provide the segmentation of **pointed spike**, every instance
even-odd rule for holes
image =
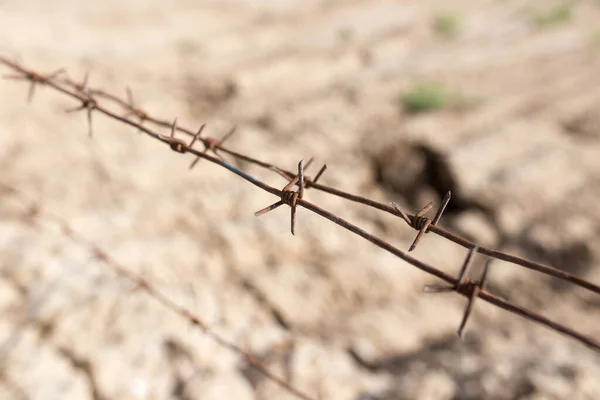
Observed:
[[[433,206],[433,204],[434,203],[430,202],[429,203],[417,212],[416,217],[417,218],[424,216]]]
[[[198,163],[201,158],[202,157],[197,156],[190,165],[189,168],[189,170],[193,169],[197,163]]]
[[[193,146],[200,136],[204,128],[205,124],[203,124],[199,129],[195,135],[194,136],[188,147],[190,147],[191,148]]]
[[[299,186],[298,193],[298,197],[302,199],[304,191],[305,184],[304,169],[303,164],[303,160],[299,160],[301,161],[298,164],[298,174],[299,178],[298,185]]]
[[[131,90],[129,86],[126,85],[125,89],[126,89],[127,98],[128,104],[132,109],[136,107],[135,106],[133,95]]]
[[[479,248],[476,244],[474,247],[470,248],[466,258],[465,259],[462,266],[461,267],[457,280],[457,285],[460,285],[464,280],[467,271],[473,260],[473,259]]]
[[[258,217],[267,213],[279,207],[284,204],[281,200],[274,203],[256,212],[255,212],[254,216]]]
[[[81,105],[71,108],[65,110],[66,113],[72,113],[78,111],[79,111],[85,108],[85,106],[84,105]]]
[[[234,134],[235,134],[237,129],[237,125],[235,125],[218,143],[217,146],[219,146],[223,144],[226,141]]]
[[[32,80],[30,83],[27,98],[27,102],[30,103],[31,103],[34,95],[36,82]]]
[[[412,222],[411,220],[405,212],[401,209],[397,203],[393,202],[390,203],[390,204],[395,210],[399,212],[403,220],[410,226],[412,226]]]
[[[489,270],[489,267],[491,263],[493,260],[491,257],[490,259],[488,259],[484,266],[479,282],[479,287],[480,285],[481,289],[484,289],[486,282]]]
[[[305,164],[304,169],[307,170],[313,162],[314,161],[314,157],[310,157],[307,163]]]
[[[206,123],[203,123],[198,130],[196,134],[199,138],[201,136],[206,125]]]
[[[436,225],[439,221],[449,202],[451,198],[451,191],[448,191],[444,197],[439,208],[438,209],[432,221],[432,225]]]
[[[177,129],[177,118],[176,116],[172,124],[171,129],[170,137],[174,137],[176,129]]]
[[[293,179],[289,181],[289,182],[283,189],[283,191],[290,190],[292,189],[294,185],[298,182],[299,178],[299,177],[297,174]]]
[[[289,178],[288,174],[287,174],[280,169],[274,166],[269,166],[268,169],[276,173],[285,179],[289,181],[290,178]]]
[[[293,206],[291,208],[291,232],[295,237],[295,224],[296,208],[297,207]]]
[[[423,292],[426,293],[440,293],[451,292],[455,290],[455,288],[451,286],[430,285],[424,285],[423,288]]]
[[[324,164],[319,171],[313,180],[313,183],[317,183],[321,176],[325,171],[328,165]]]
[[[419,231],[408,251],[411,252],[414,250],[420,241],[421,237],[424,235],[431,223],[432,222],[428,219]]]
[[[92,108],[87,108],[87,112],[88,130],[88,136],[91,138],[93,134],[92,131]]]
[[[84,75],[83,81],[81,85],[81,90],[82,92],[86,90],[89,78],[89,71],[86,71]]]
[[[477,285],[474,289],[472,294],[468,300],[468,302],[460,325],[457,333],[459,338],[461,338],[465,327],[469,317],[472,311],[475,301],[478,296],[480,290],[478,286]]]

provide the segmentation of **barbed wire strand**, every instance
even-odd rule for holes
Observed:
[[[132,272],[114,258],[110,254],[95,243],[71,228],[64,219],[48,210],[43,210],[40,204],[20,190],[1,181],[0,185],[5,193],[13,193],[20,199],[22,204],[28,209],[28,221],[35,223],[37,218],[51,220],[59,226],[63,235],[90,252],[95,260],[108,266],[119,276],[126,279],[134,284],[136,288],[143,291],[166,308],[179,315],[193,326],[199,329],[206,335],[222,347],[230,350],[242,357],[246,362],[270,380],[298,398],[305,400],[316,400],[316,398],[304,393],[270,371],[268,367],[257,358],[234,343],[224,338],[218,334],[205,323],[201,317],[172,300],[146,279]]]
[[[435,219],[418,235],[409,251],[413,251],[423,234],[431,232],[455,243],[467,249],[477,246],[477,252],[484,255],[524,267],[574,284],[600,295],[600,286],[568,272],[551,266],[493,249],[478,245],[439,226]],[[287,179],[293,179],[294,173],[278,166],[235,151],[224,147],[223,144],[236,129],[232,129],[222,140],[207,137],[201,140],[205,147],[205,151],[211,150],[214,152],[219,151],[235,158],[272,171]],[[95,95],[114,102],[126,110],[125,116],[133,115],[139,117],[140,123],[147,121],[161,127],[168,128],[172,125],[169,121],[151,116],[147,112],[135,107],[130,87],[126,87],[127,101],[101,89],[87,88],[88,95]],[[401,213],[395,206],[386,204],[325,185],[317,183],[320,173],[313,179],[306,177],[306,188],[311,188],[392,214],[398,217],[402,217]],[[80,91],[85,88],[85,84],[80,84],[69,77],[63,69],[48,75],[30,74],[33,83],[46,83],[52,78],[56,77],[58,81]],[[21,73],[29,73],[24,68],[0,56],[0,62],[12,68]],[[189,136],[193,137],[198,134],[178,125],[176,130]],[[406,214],[408,217],[407,224],[416,229],[414,219],[421,217],[417,215]],[[198,158],[190,165],[190,169],[198,162]]]
[[[193,134],[190,143],[175,137],[175,133],[183,130],[172,122],[167,125],[171,130],[171,135],[162,135],[139,123],[119,115],[98,103],[94,96],[99,92],[88,88],[84,94],[69,86],[64,86],[59,82],[28,70],[0,56],[0,62],[11,68],[31,81],[45,85],[81,102],[80,109],[94,111],[133,127],[153,138],[167,144],[172,150],[182,154],[189,153],[197,157],[205,159],[226,169],[265,191],[277,197],[281,200],[266,209],[273,207],[280,202],[289,205],[292,209],[292,230],[294,225],[295,209],[299,206],[315,213],[348,230],[421,270],[442,280],[451,285],[454,291],[466,297],[469,301],[461,326],[465,324],[475,297],[491,304],[547,327],[574,339],[594,350],[600,352],[600,342],[564,325],[553,321],[535,312],[514,304],[487,291],[483,286],[483,278],[478,281],[458,279],[430,265],[420,261],[387,242],[371,234],[330,212],[302,198],[304,189],[320,187],[322,191],[365,204],[401,217],[421,234],[431,231],[469,249],[469,253],[477,252],[487,256],[518,264],[573,283],[600,294],[600,287],[590,282],[554,268],[493,250],[479,247],[474,243],[441,229],[436,225],[446,204],[440,207],[433,220],[425,219],[425,213],[432,207],[428,205],[415,215],[406,214],[395,205],[386,205],[332,188],[318,185],[303,173],[303,166],[299,164],[299,172],[295,174],[275,166],[218,146],[219,151],[264,167],[276,172],[289,180],[283,190],[276,189],[223,160],[193,148],[195,141],[201,141],[207,146],[206,137],[200,137],[201,130]],[[178,313],[188,313],[178,308],[174,307]],[[296,191],[292,190],[293,185],[299,186]]]

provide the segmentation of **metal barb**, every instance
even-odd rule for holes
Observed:
[[[425,285],[422,290],[426,293],[442,293],[455,291],[467,297],[468,301],[457,333],[459,337],[461,337],[469,317],[471,313],[476,299],[484,288],[488,270],[491,259],[488,260],[485,265],[479,281],[474,281],[465,277],[468,270],[471,265],[475,255],[479,247],[475,246],[470,249],[464,261],[454,285],[450,286],[446,285]]]
[[[233,135],[237,131],[237,126],[234,126],[224,137],[219,140],[209,137],[203,138],[204,148],[205,146],[203,153],[210,151],[222,161],[226,161],[218,152],[219,147]],[[201,160],[201,157],[197,156],[190,165],[189,168],[190,170],[194,168],[197,163]],[[200,129],[204,129],[205,124],[203,124]]]
[[[89,79],[89,71],[86,71],[84,75],[84,77],[82,83],[78,86],[78,90],[83,93],[85,93],[86,92]]]
[[[441,204],[436,213],[432,221],[431,225],[436,225],[439,221],[449,202],[451,198],[451,191],[448,191],[444,197]]]
[[[201,135],[203,130],[205,126],[205,124],[202,124],[201,126],[195,135],[194,135],[192,140],[188,146],[190,148],[192,148],[195,143]]]
[[[399,212],[404,221],[410,226],[412,227],[412,221],[406,213],[401,209],[397,203],[393,202],[390,203],[390,204],[395,210]]]
[[[536,312],[512,303],[483,289],[487,273],[485,269],[479,283],[466,279],[456,291],[470,299],[474,290],[480,298],[488,303],[565,335],[600,353],[600,342],[562,323],[553,321]],[[365,231],[332,213],[304,200],[299,205],[358,235],[384,250],[396,256],[423,271],[451,284],[457,283],[454,278],[434,266],[421,262],[387,242]],[[477,251],[491,258],[498,259],[549,275],[584,288],[600,296],[600,285],[562,270],[496,250],[482,247]],[[314,183],[314,187],[318,190],[401,217],[413,228],[413,223],[420,228],[414,217],[402,213],[397,206],[392,206],[334,188]],[[109,108],[94,102],[94,109],[105,116],[142,130],[149,137],[168,143],[172,149],[184,152],[188,150],[187,144],[177,139],[162,135],[133,121],[121,117],[113,112]],[[283,204],[288,204],[298,196],[290,189],[285,193],[229,165],[223,163],[212,157],[208,161],[221,165],[248,182],[271,194],[281,197],[280,201],[270,209]],[[275,172],[294,182],[298,182],[299,176],[294,177],[294,173],[244,154],[220,146],[219,151],[227,154],[238,160],[242,160]],[[55,82],[51,80],[42,82],[47,86],[67,96],[82,102],[86,101],[80,90],[80,85],[66,78]],[[436,225],[432,222],[426,232],[432,232],[470,250],[476,244]],[[92,95],[117,104],[129,110],[127,103],[116,96],[98,89],[89,89],[86,94],[87,101],[92,101]],[[34,75],[19,64],[0,55],[0,64],[12,69],[22,80],[26,74]],[[163,128],[170,128],[172,122],[148,116],[148,120]],[[180,128],[177,130],[193,138],[195,132]],[[305,177],[305,187],[311,187],[311,182]],[[437,291],[425,287],[425,291]]]
[[[128,86],[126,86],[127,103],[131,108],[132,110],[135,109],[135,103],[132,91],[130,87]]]
[[[421,237],[425,234],[432,221],[425,217],[425,214],[433,207],[433,203],[431,202],[418,211],[412,221],[412,227],[419,230],[419,231],[408,251],[411,252],[414,250],[420,241]]]
[[[428,219],[425,215],[433,206],[433,202],[430,202],[416,213],[415,217],[411,217],[402,210],[395,202],[391,202],[390,204],[400,215],[405,222],[411,227],[419,231],[408,251],[412,252],[419,243],[423,235],[428,232],[429,228],[433,225],[435,226],[439,221],[451,198],[451,193],[449,190],[443,199],[441,204],[437,211],[433,220]]]
[[[411,226],[419,231],[408,251],[411,252],[415,249],[424,234],[428,232],[430,225],[434,225],[438,222],[442,215],[450,199],[450,192],[448,192],[444,198],[440,206],[437,211],[433,221],[425,217],[425,215],[433,206],[432,202],[429,203],[418,212],[412,220]]]
[[[325,163],[318,172],[314,179],[313,178],[312,183],[317,183],[317,182],[320,178],[327,168],[327,166]]]
[[[493,259],[488,259],[484,267],[479,281],[473,281],[469,280],[465,282],[462,286],[464,288],[461,292],[462,287],[459,287],[459,292],[464,295],[468,295],[468,302],[460,325],[457,334],[461,338],[468,319],[471,313],[476,299],[478,298],[480,293],[484,290],[490,264]],[[464,293],[465,290],[469,293]]]
[[[175,118],[171,125],[170,135],[166,136],[158,134],[157,137],[162,141],[168,144],[173,151],[183,154],[187,153],[198,139],[202,132],[202,126],[198,131],[192,138],[189,144],[184,141],[174,136],[177,130],[177,118]]]
[[[295,226],[296,218],[297,200],[303,197],[305,186],[305,181],[303,159],[298,164],[298,174],[292,179],[288,183],[281,191],[281,200],[278,201],[256,212],[255,211],[255,216],[260,216],[273,210],[284,204],[290,205],[291,211],[291,231],[292,235],[295,235]],[[293,187],[298,183],[298,190],[294,192]]]
[[[175,133],[177,126],[177,117],[175,117],[171,126],[170,137],[173,138],[174,138]]]
[[[302,199],[304,191],[305,185],[305,180],[304,173],[303,160],[301,160],[298,164],[299,187],[298,192],[298,197]]]
[[[123,117],[123,118],[127,118],[132,115],[138,117],[140,125],[148,119],[148,114],[141,110],[136,107],[135,101],[132,90],[129,86],[125,86],[127,98],[126,106],[127,110]],[[140,129],[137,129],[139,133],[144,132]]]
[[[44,84],[53,79],[61,74],[66,72],[64,68],[61,68],[49,74],[42,75],[35,72],[23,70],[18,74],[3,75],[3,79],[18,80],[25,80],[29,81],[29,86],[27,96],[27,102],[30,103],[32,102],[35,91],[36,85],[40,84]]]
[[[88,135],[90,138],[93,136],[92,125],[92,112],[97,108],[97,104],[96,100],[91,97],[90,95],[86,95],[86,97],[77,97],[81,104],[81,105],[66,110],[67,113],[78,112],[76,111],[86,110],[88,126]]]
[[[446,285],[425,285],[422,290],[427,293],[439,293],[453,291],[458,291],[459,288],[463,283],[466,272],[470,266],[474,257],[478,250],[478,246],[474,246],[474,247],[470,249],[462,265],[457,278],[455,284],[450,286]]]
[[[304,167],[305,170],[307,170],[313,162],[314,161],[314,157],[310,157],[308,161],[306,163]]]
[[[471,265],[474,257],[477,253],[479,248],[478,246],[473,246],[469,251],[462,266],[458,276],[456,287],[458,288],[462,283],[464,279],[465,275],[467,271]]]

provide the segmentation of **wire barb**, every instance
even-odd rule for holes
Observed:
[[[88,94],[84,97],[79,97],[81,105],[66,110],[67,113],[71,113],[83,110],[86,110],[86,114],[88,126],[88,135],[90,138],[93,136],[92,125],[92,112],[96,109],[98,105],[96,100]]]
[[[189,152],[221,166],[264,191],[281,198],[278,202],[256,213],[260,215],[284,204],[292,206],[292,233],[294,233],[295,207],[299,205],[325,218],[343,228],[361,237],[419,269],[452,285],[451,289],[446,288],[425,287],[423,291],[430,292],[455,291],[471,299],[465,312],[464,322],[460,331],[461,334],[473,306],[473,300],[477,297],[488,303],[568,336],[600,353],[600,342],[561,323],[555,322],[538,313],[517,305],[489,292],[483,288],[487,274],[487,266],[479,282],[466,279],[459,280],[439,269],[416,259],[389,243],[330,212],[300,198],[305,188],[313,187],[317,190],[372,207],[403,218],[408,225],[418,230],[420,235],[427,232],[432,232],[457,244],[468,249],[473,255],[478,252],[492,259],[504,260],[574,284],[600,295],[600,285],[559,269],[489,248],[479,247],[474,243],[436,225],[440,218],[450,198],[449,192],[428,227],[421,232],[425,219],[425,214],[430,208],[426,207],[414,216],[406,214],[395,204],[388,205],[315,182],[325,169],[323,167],[313,182],[304,173],[304,169],[301,164],[297,175],[274,165],[220,146],[218,150],[235,158],[275,172],[289,181],[283,191],[275,188],[217,158],[205,154],[191,147],[201,134],[177,126],[175,122],[168,121],[148,116],[148,120],[159,126],[171,129],[171,135],[166,136],[133,121],[119,116],[108,108],[94,101],[93,110],[110,118],[139,129],[148,136],[169,144],[170,148],[179,153]],[[67,78],[44,81],[45,85],[67,96],[83,102],[92,97],[115,103],[129,111],[129,104],[118,97],[98,89],[86,89],[87,79],[80,85]],[[0,62],[18,74],[30,73],[25,68],[0,55]],[[175,137],[176,132],[184,133],[193,138],[189,144]],[[300,182],[298,192],[291,189]],[[81,89],[85,89],[85,93],[81,94]],[[465,271],[470,263],[466,263]]]
[[[209,150],[218,157],[221,161],[225,161],[221,155],[217,151],[222,144],[226,141],[236,132],[237,126],[234,126],[224,137],[219,140],[209,137],[203,138],[204,148],[205,146],[203,153],[207,153]],[[194,160],[189,167],[190,170],[194,168],[196,164],[200,161],[201,157],[197,156]],[[200,127],[200,129],[195,136],[199,136],[204,128],[205,124]]]
[[[451,193],[449,190],[444,197],[432,221],[424,215],[434,206],[432,202],[429,203],[420,210],[417,213],[412,219],[394,202],[390,203],[393,208],[398,211],[405,222],[411,227],[419,231],[408,251],[412,252],[419,243],[423,235],[428,232],[431,225],[435,226],[439,221],[451,198]]]
[[[123,118],[127,118],[132,115],[138,118],[140,126],[149,118],[147,113],[140,109],[136,107],[134,98],[133,93],[130,87],[126,85],[127,105],[128,109]],[[138,129],[138,132],[141,133],[142,131]]]
[[[468,301],[457,333],[459,337],[462,337],[463,332],[474,305],[476,299],[482,290],[484,290],[490,264],[493,259],[488,259],[483,269],[482,275],[479,280],[475,281],[465,277],[467,271],[471,265],[474,257],[478,250],[478,246],[474,246],[469,252],[462,266],[455,284],[451,286],[445,285],[425,285],[422,290],[426,293],[438,293],[451,292],[455,291],[467,297]]]
[[[31,71],[27,71],[23,69],[20,74],[13,74],[3,75],[3,79],[16,80],[26,80],[30,82],[27,97],[27,102],[30,103],[32,102],[35,90],[37,84],[44,84],[49,81],[66,72],[64,68],[61,68],[49,74],[44,75]]]
[[[83,94],[89,94],[92,92],[88,90],[89,75],[89,71],[85,71],[83,79],[81,83],[79,83],[73,82],[73,87],[78,91]]]
[[[317,182],[320,178],[327,168],[327,166],[325,163],[318,172],[314,179],[312,179],[311,183],[316,184]]]
[[[281,196],[281,200],[278,201],[254,213],[257,217],[265,214],[285,204],[289,205],[291,208],[291,231],[292,235],[295,235],[295,227],[297,200],[303,198],[305,186],[305,182],[303,160],[298,163],[298,174],[282,189]],[[292,188],[298,183],[298,189],[296,192]]]
[[[182,140],[175,137],[175,134],[177,130],[177,118],[175,118],[172,123],[170,132],[170,136],[158,135],[159,139],[168,144],[172,150],[178,153],[184,154],[188,152],[193,146],[198,139],[202,131],[203,125],[197,133],[193,137],[189,144]]]

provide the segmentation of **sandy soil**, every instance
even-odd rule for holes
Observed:
[[[131,86],[138,104],[150,113],[193,128],[206,121],[209,134],[217,137],[239,125],[230,147],[291,169],[304,157],[328,163],[325,183],[381,201],[395,201],[410,209],[440,200],[440,193],[451,187],[455,197],[443,225],[476,241],[562,268],[599,283],[600,193],[600,2],[582,0],[567,6],[548,1],[458,1],[451,7],[443,1],[137,1],[1,0],[0,5],[0,52],[44,72],[64,67],[77,79],[90,70],[90,85],[124,95],[126,85]],[[205,322],[261,359],[296,386],[322,399],[592,399],[600,397],[600,357],[580,344],[483,303],[477,305],[463,341],[455,338],[465,301],[456,295],[424,295],[421,287],[436,280],[325,221],[300,209],[296,236],[289,235],[288,210],[282,208],[256,219],[253,213],[274,200],[219,167],[204,163],[188,172],[189,160],[124,126],[95,117],[93,139],[88,139],[84,114],[65,114],[63,110],[76,104],[45,88],[39,88],[31,105],[26,105],[27,84],[3,80],[0,84],[0,181],[19,187],[132,270],[143,275],[175,301],[203,316]],[[93,259],[90,252],[69,241],[50,223],[34,229],[27,223],[23,206],[6,192],[0,203],[0,399],[288,399],[289,395],[249,370],[241,358],[222,348]],[[490,290],[600,339],[600,302],[596,295],[499,261],[490,272]],[[406,249],[415,234],[398,219],[310,190],[307,198]],[[445,109],[415,114],[406,111],[401,100],[414,85],[433,82],[448,89],[452,100]],[[466,250],[429,234],[414,255],[453,274],[459,269]],[[280,177],[249,169],[277,187],[286,184]],[[444,15],[447,27],[434,27]]]

